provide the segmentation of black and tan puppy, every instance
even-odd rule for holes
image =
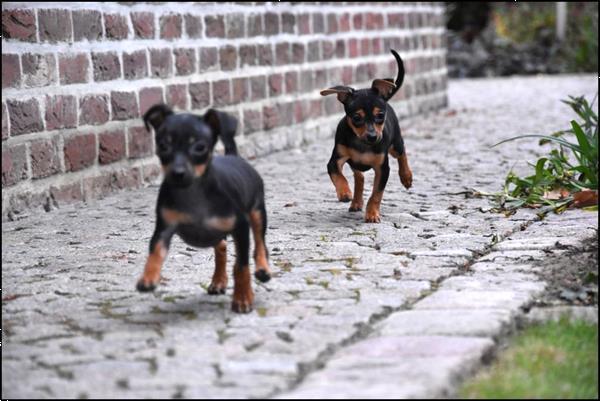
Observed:
[[[412,184],[412,173],[409,167],[405,149],[396,113],[387,102],[401,86],[404,78],[404,65],[397,52],[391,50],[397,62],[399,71],[396,79],[374,79],[371,88],[358,90],[345,86],[336,86],[319,92],[324,96],[336,94],[338,99],[344,106],[345,116],[338,124],[335,137],[335,144],[330,161],[327,166],[328,173],[336,189],[338,200],[342,202],[351,202],[349,211],[362,211],[363,204],[364,172],[372,168],[375,173],[373,189],[366,208],[365,221],[375,223],[380,222],[380,206],[383,194],[389,175],[389,167],[388,154],[398,160],[400,181],[408,189]],[[354,174],[354,198],[342,171],[345,162],[350,165]]]
[[[156,105],[147,111],[143,118],[147,129],[154,127],[157,153],[164,171],[164,179],[159,192],[156,209],[156,226],[150,242],[150,252],[143,275],[137,284],[138,291],[152,291],[159,282],[161,268],[166,257],[172,236],[177,233],[187,244],[197,247],[213,247],[215,254],[215,270],[208,290],[208,294],[224,294],[227,286],[226,257],[226,238],[230,233],[236,246],[236,260],[234,266],[234,288],[232,309],[237,312],[246,313],[251,311],[254,297],[249,267],[250,229],[252,229],[255,245],[254,255],[256,266],[255,277],[264,283],[271,278],[265,241],[267,222],[265,206],[263,181],[254,168],[238,156],[234,138],[237,122],[234,117],[211,109],[203,116],[188,114],[175,114],[166,105]],[[217,138],[221,138],[225,148],[226,156],[212,155]]]

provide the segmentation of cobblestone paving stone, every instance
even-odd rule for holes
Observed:
[[[135,281],[142,272],[152,228],[157,186],[126,192],[84,205],[74,205],[2,224],[2,398],[107,397],[192,398],[209,397],[427,397],[451,395],[457,381],[471,373],[493,353],[498,340],[514,330],[517,320],[543,287],[530,261],[551,257],[597,231],[597,214],[578,210],[539,221],[532,210],[523,210],[509,218],[485,212],[489,201],[455,194],[469,188],[496,191],[511,165],[521,173],[541,150],[536,141],[519,141],[490,149],[498,140],[529,132],[546,133],[566,127],[573,115],[559,100],[571,95],[593,95],[598,82],[590,75],[451,81],[449,89],[450,109],[401,122],[415,183],[409,192],[400,187],[395,161],[382,204],[382,224],[365,224],[363,213],[349,213],[347,203],[338,203],[325,169],[333,139],[251,161],[265,179],[269,220],[267,238],[274,277],[268,284],[255,283],[255,311],[243,316],[230,311],[232,283],[226,295],[210,296],[205,293],[214,269],[212,249],[197,250],[174,238],[159,288],[151,295],[135,292]],[[371,185],[373,174],[368,173],[365,182]],[[229,267],[234,257],[229,246]]]

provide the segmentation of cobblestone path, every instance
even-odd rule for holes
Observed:
[[[559,100],[575,94],[593,96],[598,85],[595,75],[450,81],[448,109],[401,122],[415,181],[410,192],[400,187],[395,160],[382,204],[382,224],[365,224],[363,214],[347,212],[348,203],[338,203],[325,169],[334,138],[252,161],[266,181],[269,222],[267,237],[274,277],[268,284],[255,283],[255,310],[246,316],[230,312],[231,292],[215,297],[205,294],[214,266],[212,249],[196,250],[175,238],[163,272],[163,282],[153,294],[138,294],[134,285],[142,271],[153,224],[157,186],[123,193],[95,202],[64,207],[51,213],[35,214],[2,225],[2,398],[137,397],[162,398],[239,397],[420,397],[451,396],[458,381],[473,372],[492,355],[499,340],[511,332],[544,285],[536,276],[532,262],[552,257],[597,231],[597,214],[578,210],[539,221],[531,210],[523,210],[509,218],[487,212],[489,201],[455,194],[470,188],[497,191],[511,165],[521,173],[542,149],[535,140],[524,140],[490,148],[497,141],[523,133],[547,133],[566,128],[573,115]],[[365,182],[369,189],[374,175],[368,172]]]

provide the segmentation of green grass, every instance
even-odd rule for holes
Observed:
[[[462,388],[459,395],[462,398],[570,398],[598,398],[598,326],[580,321],[570,323],[567,319],[559,322],[551,322],[530,327],[512,341],[508,349],[501,353],[498,359],[492,366],[469,381]]]

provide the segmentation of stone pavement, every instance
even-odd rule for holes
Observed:
[[[338,203],[325,169],[334,139],[251,161],[265,178],[269,221],[267,237],[274,277],[268,284],[255,283],[255,311],[245,316],[230,312],[231,287],[226,295],[210,296],[205,293],[213,271],[212,249],[195,250],[175,238],[163,272],[163,282],[152,295],[135,292],[135,282],[142,271],[152,228],[157,187],[122,193],[85,205],[80,204],[2,224],[2,398],[135,397],[161,398],[418,397],[452,396],[458,382],[492,357],[499,342],[511,333],[545,283],[538,281],[532,261],[548,258],[596,233],[597,214],[578,210],[538,220],[533,210],[521,210],[510,218],[485,212],[489,201],[454,194],[470,188],[498,191],[510,166],[521,173],[541,150],[535,140],[521,140],[490,149],[499,140],[527,132],[547,133],[567,127],[573,114],[560,100],[570,94],[593,96],[597,83],[595,75],[450,81],[450,109],[401,122],[414,175],[414,186],[409,192],[402,188],[396,173],[392,173],[383,199],[381,224],[364,224],[362,213],[347,212],[348,204]],[[364,182],[372,183],[370,172]]]

